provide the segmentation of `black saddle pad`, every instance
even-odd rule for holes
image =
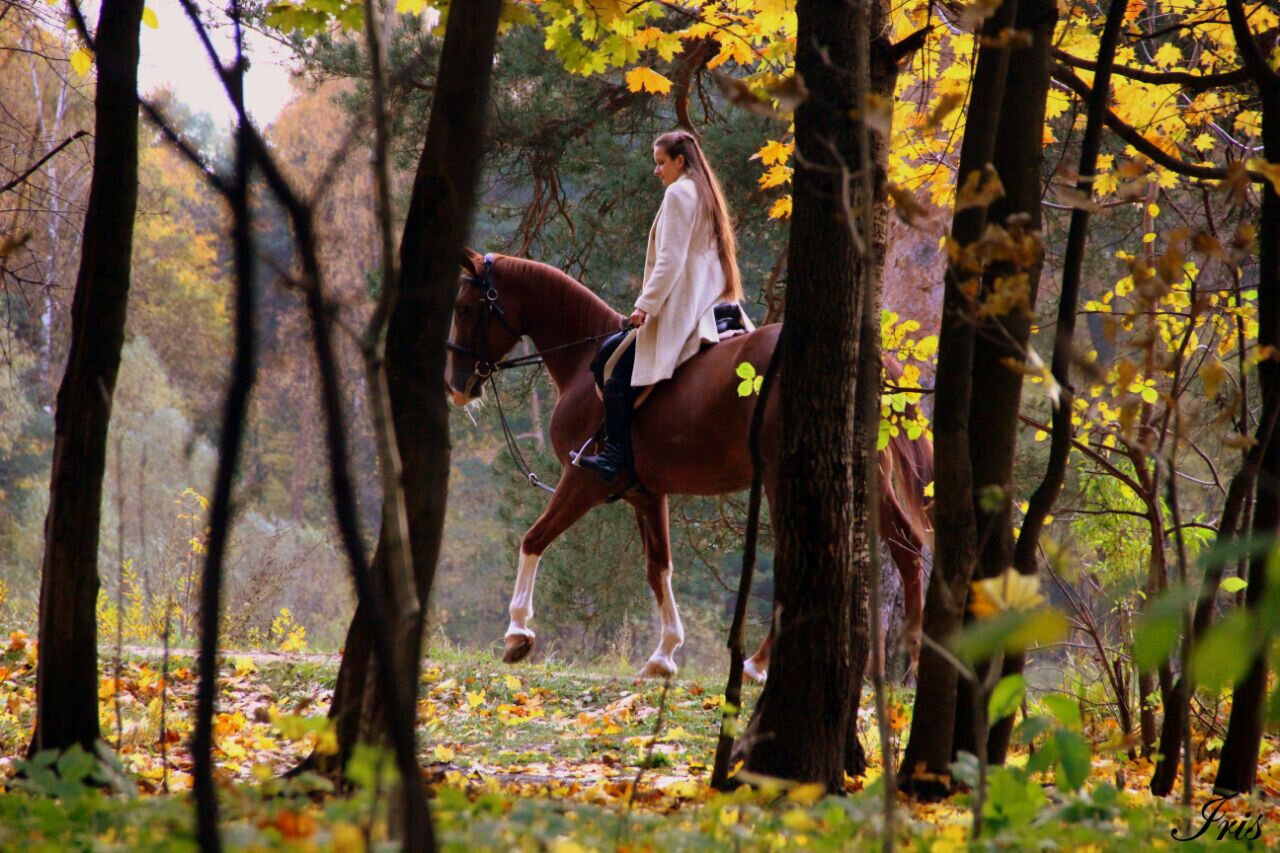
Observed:
[[[713,309],[718,333],[722,334],[726,332],[735,330],[746,331],[746,327],[743,319],[741,306],[737,302],[717,304]]]

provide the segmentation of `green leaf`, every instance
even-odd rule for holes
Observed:
[[[738,396],[743,397],[751,396],[753,392],[753,382],[749,379],[745,379],[738,384],[737,389]]]
[[[1217,690],[1234,684],[1244,676],[1262,640],[1254,614],[1247,610],[1233,610],[1198,639],[1192,655],[1189,670],[1192,680],[1210,690]]]
[[[1015,768],[1001,766],[992,768],[988,781],[988,794],[984,809],[986,824],[983,834],[996,833],[1005,828],[1028,825],[1048,801],[1040,785],[1029,779]]]
[[[1089,745],[1082,737],[1074,732],[1061,729],[1053,735],[1058,755],[1058,764],[1057,783],[1059,788],[1064,788],[1073,792],[1079,789],[1087,779],[1091,765],[1091,754]]]
[[[1050,727],[1051,722],[1048,718],[1041,716],[1032,716],[1024,719],[1015,730],[1015,737],[1021,745],[1029,746],[1036,738]]]
[[[1057,743],[1055,737],[1048,737],[1034,753],[1029,756],[1025,767],[1026,773],[1044,772],[1055,766],[1058,760]],[[1046,718],[1040,718],[1047,726],[1050,721]]]
[[[988,724],[992,725],[998,721],[1014,713],[1025,695],[1026,689],[1025,677],[1021,674],[1013,674],[1002,678],[996,685],[991,694],[988,704]]]
[[[1070,729],[1079,729],[1082,725],[1082,718],[1077,701],[1069,697],[1055,694],[1047,694],[1041,699],[1061,725]]]
[[[1248,586],[1248,582],[1240,577],[1232,576],[1223,578],[1220,584],[1220,588],[1227,593],[1236,593],[1244,589]]]
[[[980,766],[977,757],[972,753],[965,751],[959,751],[955,760],[948,767],[953,778],[960,782],[973,788],[977,787],[980,774]]]
[[[1042,608],[1031,611],[1013,610],[1003,612],[989,619],[975,620],[951,641],[952,650],[962,661],[969,663],[984,660],[1000,649],[1012,653],[1022,651],[1033,645],[1041,645],[1057,641],[1066,635],[1067,627],[1065,618],[1061,612],[1052,608]]]
[[[1134,657],[1141,670],[1152,671],[1171,655],[1179,637],[1185,609],[1195,595],[1184,588],[1175,588],[1166,591],[1148,602],[1145,613],[1136,623],[1134,629]]]
[[[65,751],[57,761],[57,768],[59,776],[65,781],[75,783],[81,783],[94,769],[96,761],[95,757],[85,752],[79,744],[75,744]]]
[[[757,375],[754,366],[749,362],[743,362],[738,364],[736,370],[736,375],[743,379],[752,379]]]

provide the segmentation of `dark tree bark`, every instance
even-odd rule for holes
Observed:
[[[406,684],[416,685],[427,606],[443,532],[450,454],[445,380],[445,350],[462,249],[470,222],[478,178],[500,3],[496,0],[476,0],[451,6],[425,143],[418,167],[400,247],[401,293],[389,319],[385,360],[393,425],[401,455],[410,551],[419,605],[417,616],[401,635],[406,643],[400,660]],[[343,766],[357,742],[386,742],[386,715],[375,687],[370,655],[371,644],[363,614],[358,611],[349,628],[330,715],[337,721],[339,748],[336,762],[313,756],[318,768],[332,770]],[[372,565],[381,590],[393,589],[383,535]]]
[[[1263,728],[1267,666],[1266,643],[1261,644],[1244,679],[1234,687],[1231,712],[1214,789],[1235,792],[1249,792],[1254,787]],[[1280,196],[1269,182],[1262,187],[1263,197],[1258,230],[1259,260],[1258,305],[1259,321],[1258,346],[1280,346]],[[1261,101],[1264,159],[1280,163],[1280,75],[1270,67],[1252,35],[1240,0],[1228,0],[1227,7],[1239,52],[1258,89]],[[1262,453],[1254,506],[1253,531],[1254,537],[1273,537],[1280,528],[1280,438],[1273,431]],[[1280,363],[1268,358],[1258,364],[1264,412],[1272,412],[1280,403]],[[1251,559],[1245,605],[1256,610],[1267,592],[1266,553],[1259,553]]]
[[[982,273],[953,263],[947,267],[939,341],[934,417],[935,461],[935,564],[926,595],[924,619],[925,646],[921,649],[913,722],[899,777],[900,786],[917,796],[932,798],[945,796],[950,790],[949,772],[955,723],[958,673],[930,644],[945,645],[962,627],[968,588],[978,556],[974,484],[969,441],[975,337],[972,300],[961,287]],[[1008,48],[982,46],[979,51],[962,148],[958,180],[960,186],[993,161],[1009,63]],[[985,205],[975,205],[955,211],[951,238],[963,248],[975,244],[982,234],[988,217]],[[993,38],[1016,21],[1018,1],[1007,0],[986,23],[983,34]]]
[[[1059,302],[1051,372],[1062,390],[1059,406],[1053,412],[1053,435],[1049,459],[1043,479],[1029,499],[1029,507],[1015,547],[1014,566],[1022,574],[1035,574],[1038,570],[1037,554],[1040,535],[1063,483],[1072,440],[1071,410],[1073,397],[1069,376],[1079,290],[1088,234],[1089,212],[1083,208],[1072,210]],[[1088,99],[1087,123],[1080,155],[1077,190],[1091,199],[1110,87],[1109,80],[1124,9],[1123,0],[1112,0],[1100,45],[1095,69],[1094,88]],[[991,727],[987,746],[990,760],[1003,764],[1012,728],[1012,716]],[[1022,673],[1026,657],[1019,652],[1005,657],[1001,676]]]
[[[231,207],[235,273],[235,349],[231,380],[225,401],[219,457],[209,515],[211,532],[201,581],[197,709],[191,748],[194,763],[193,780],[197,819],[197,839],[203,851],[221,851],[221,842],[217,825],[218,809],[213,774],[213,722],[216,694],[220,599],[225,551],[232,523],[231,496],[242,445],[249,398],[256,376],[256,354],[254,324],[254,245],[249,200],[249,158],[247,117],[244,113],[242,96],[243,72],[235,77],[236,106],[239,117],[236,135],[234,176],[227,199]]]
[[[95,102],[94,168],[83,234],[83,246],[72,309],[72,337],[66,370],[57,397],[49,509],[46,519],[38,633],[40,652],[37,668],[37,720],[30,750],[65,749],[77,743],[92,754],[99,735],[96,605],[99,588],[98,553],[101,497],[108,427],[122,348],[131,270],[132,237],[137,198],[138,131],[137,70],[143,0],[104,0],[95,41],[98,75]]]
[[[991,266],[983,277],[984,294],[994,292],[996,277],[1023,274],[1028,278],[1027,304],[1004,315],[988,317],[978,328],[974,348],[969,448],[975,491],[997,486],[1003,493],[997,510],[985,512],[981,501],[974,503],[979,549],[976,578],[996,577],[1013,564],[1012,479],[1017,440],[1023,374],[1001,363],[1008,358],[1023,363],[1037,296],[1041,265],[1038,258],[1033,265],[1018,270],[1006,262]],[[993,164],[1004,184],[1005,197],[994,202],[988,210],[989,222],[1004,226],[1015,216],[1026,230],[1040,231],[1041,214],[1044,115],[1049,84],[1051,39],[1057,19],[1056,0],[1021,0],[1016,27],[1032,36],[1032,46],[1012,53],[1019,72],[1009,76],[1003,98]],[[963,750],[977,755],[972,683],[962,679],[958,684],[953,755]],[[991,727],[987,760],[1002,765],[1013,720],[1011,716]],[[993,662],[977,670],[982,681]]]
[[[855,107],[854,9],[842,0],[801,0],[797,6],[797,68],[811,94],[796,112],[797,167],[788,261],[789,281],[787,316],[779,342],[779,387],[782,423],[777,462],[775,601],[778,614],[770,675],[747,732],[747,769],[772,776],[824,783],[830,791],[842,790],[844,769],[860,770],[861,751],[852,730],[869,641],[866,630],[868,535],[865,477],[868,461],[855,426],[862,301],[875,298],[885,237],[886,139],[873,136],[873,226],[865,252],[856,247],[853,220],[862,202],[863,186],[855,177],[862,160],[857,126],[849,114]],[[888,2],[875,0],[870,9],[870,92],[891,100],[895,73],[891,44],[885,37]],[[825,370],[805,370],[814,352],[822,353]]]

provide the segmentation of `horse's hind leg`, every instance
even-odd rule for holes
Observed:
[[[755,653],[751,657],[744,661],[743,672],[745,676],[758,683],[763,683],[767,678],[767,673],[769,665],[771,647],[773,640],[773,629],[771,625],[770,630]]]
[[[533,592],[538,565],[542,554],[552,541],[583,516],[597,501],[580,489],[573,488],[567,477],[561,480],[547,507],[522,540],[515,586],[509,608],[510,622],[504,638],[504,662],[512,663],[522,660],[533,650],[535,634],[527,625],[533,614]]]
[[[762,683],[766,680],[770,661],[771,648],[774,638],[775,618],[770,625],[770,630],[755,653],[751,657],[744,661],[743,672],[745,676],[758,683]],[[764,487],[768,501],[771,521],[776,521],[775,511],[776,481],[776,466],[769,466],[765,468]]]
[[[684,632],[673,593],[671,581],[673,569],[670,549],[668,503],[665,495],[656,495],[630,501],[635,510],[643,542],[646,558],[647,580],[657,600],[660,619],[660,637],[657,649],[653,652],[642,671],[642,675],[659,677],[673,675],[678,671],[673,654],[684,642]]]
[[[904,639],[910,657],[909,674],[916,671],[921,646],[924,602],[924,583],[923,542],[910,523],[903,509],[891,492],[884,490],[882,494],[880,509],[880,534],[888,546],[902,582],[905,614]]]

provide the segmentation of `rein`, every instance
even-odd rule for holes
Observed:
[[[480,275],[467,277],[467,282],[483,289],[477,320],[477,335],[481,351],[472,350],[446,340],[446,349],[475,359],[473,373],[465,391],[470,392],[476,379],[482,384],[487,380],[491,386],[508,450],[518,468],[531,485],[553,494],[555,489],[541,480],[524,459],[503,410],[495,377],[496,371],[544,363],[543,354],[601,340],[616,334],[616,330],[570,342],[511,359],[492,361],[489,356],[488,341],[489,315],[495,317],[505,329],[518,339],[523,336],[510,323],[497,303],[498,295],[493,278],[494,255],[490,253],[485,255],[483,269]]]

